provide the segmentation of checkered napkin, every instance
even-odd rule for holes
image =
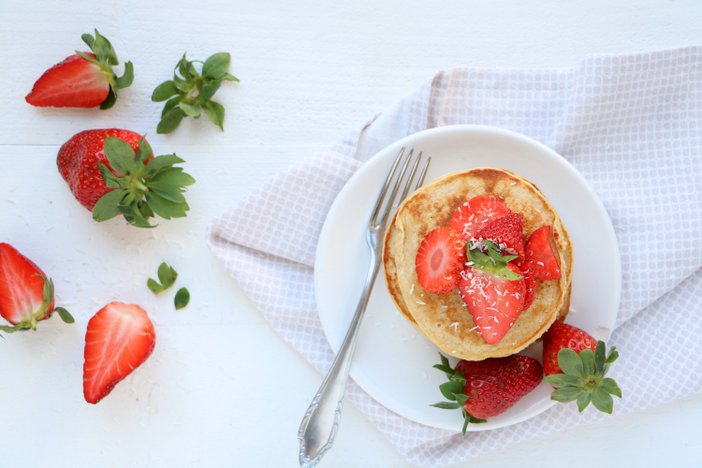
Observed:
[[[440,72],[406,98],[339,143],[282,174],[214,221],[208,237],[213,251],[278,334],[321,372],[326,372],[333,358],[318,318],[313,289],[313,266],[317,239],[329,207],[346,181],[374,153],[396,140],[427,128],[455,124],[485,124],[521,132],[557,150],[586,178],[604,204],[614,224],[622,256],[623,292],[616,328],[610,340],[622,353],[612,371],[624,392],[624,399],[615,401],[615,416],[702,391],[702,244],[702,46],[639,54],[588,58],[575,68],[543,70],[503,70],[460,68]],[[470,433],[468,437],[414,423],[386,409],[351,382],[346,395],[410,462],[419,465],[448,465],[501,447],[607,417],[591,408],[580,415],[574,405],[559,405],[523,423],[496,430]]]

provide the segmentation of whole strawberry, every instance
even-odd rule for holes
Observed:
[[[22,330],[36,330],[37,322],[48,319],[55,310],[66,323],[73,323],[73,317],[64,309],[60,307],[54,307],[54,286],[52,280],[47,278],[46,274],[33,262],[7,243],[0,243],[0,315],[13,326],[0,325],[0,330],[9,333]]]
[[[543,363],[547,381],[557,389],[551,395],[552,400],[567,403],[575,400],[581,413],[591,402],[599,410],[611,414],[613,410],[613,394],[621,399],[622,393],[614,379],[605,376],[610,366],[618,357],[617,349],[613,346],[605,357],[605,342],[599,341],[581,329],[557,320],[543,337]]]
[[[77,200],[87,209],[91,210],[96,221],[104,221],[121,213],[130,224],[140,227],[153,227],[148,220],[155,215],[166,219],[185,217],[189,207],[183,195],[186,186],[193,184],[195,180],[181,168],[174,165],[185,161],[173,154],[154,157],[148,142],[139,134],[128,130],[112,128],[89,130],[78,133],[61,146],[57,158],[57,164],[59,171]]]
[[[451,401],[437,403],[432,406],[444,409],[461,409],[464,419],[462,431],[465,434],[468,423],[479,423],[503,413],[538,386],[544,377],[541,365],[538,361],[527,356],[515,355],[499,358],[491,358],[480,361],[460,361],[455,368],[451,368],[448,359],[440,353],[441,363],[433,367],[443,371],[450,380],[439,387],[442,395]]]
[[[95,36],[86,33],[81,36],[83,40],[89,47],[92,52],[78,52],[47,70],[35,83],[32,90],[25,98],[29,104],[40,107],[76,107],[87,108],[99,106],[103,109],[107,109],[113,106],[116,100],[118,90],[130,86],[133,80],[133,66],[131,62],[125,62],[124,73],[121,77],[117,77],[111,67],[119,64],[117,56],[110,42],[95,29]]]

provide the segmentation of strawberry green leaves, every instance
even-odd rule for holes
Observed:
[[[443,401],[430,405],[436,408],[453,410],[461,408],[464,421],[462,428],[462,434],[465,435],[469,423],[484,423],[486,420],[473,417],[465,410],[465,404],[469,397],[464,392],[464,388],[466,384],[466,378],[459,372],[451,367],[447,357],[439,352],[441,363],[432,367],[445,373],[448,381],[440,385],[439,389],[441,393],[448,401]]]
[[[173,286],[178,276],[178,274],[175,269],[163,261],[159,266],[157,273],[159,282],[149,277],[147,281],[147,287],[155,294],[159,294]],[[188,305],[190,298],[190,294],[186,287],[181,287],[176,293],[174,300],[174,306],[176,310],[180,310]]]
[[[80,51],[75,52],[84,59],[98,66],[107,78],[109,82],[110,88],[107,98],[101,103],[100,108],[104,110],[112,107],[116,101],[117,95],[117,90],[125,88],[132,84],[134,77],[133,64],[129,61],[124,64],[124,71],[123,75],[118,77],[111,68],[118,65],[119,61],[112,45],[108,39],[100,34],[95,28],[95,36],[87,33],[81,36],[82,40],[88,45],[94,56]]]
[[[186,162],[174,154],[152,157],[152,151],[145,139],[141,138],[136,154],[128,143],[121,139],[107,136],[104,143],[104,152],[110,167],[100,162],[98,164],[107,188],[113,189],[98,200],[93,209],[93,219],[100,222],[114,217],[121,213],[129,224],[139,227],[155,227],[148,220],[157,215],[165,219],[185,217],[189,207],[183,194],[187,187],[195,182],[194,178],[175,165]]]
[[[483,241],[472,241],[467,244],[467,257],[472,267],[479,269],[496,276],[501,276],[511,280],[517,280],[522,278],[522,275],[516,273],[506,266],[512,260],[516,259],[517,255],[503,255],[501,249],[493,242],[488,239]]]
[[[175,269],[164,262],[162,262],[159,267],[157,273],[160,283],[150,277],[147,281],[147,286],[154,294],[158,294],[169,288],[174,284],[178,274]]]
[[[163,82],[154,89],[151,99],[155,102],[167,101],[162,111],[161,118],[157,128],[157,133],[161,134],[173,132],[185,117],[199,118],[204,113],[210,121],[223,130],[223,124],[225,112],[223,106],[217,102],[211,100],[224,81],[239,82],[238,78],[228,72],[231,59],[230,54],[225,52],[219,52],[209,57],[205,62],[193,61],[187,61],[185,53],[176,66],[173,79]],[[202,63],[200,72],[195,68],[195,63]]]
[[[610,366],[619,356],[616,348],[612,347],[605,357],[605,343],[598,340],[595,352],[589,349],[582,350],[579,354],[569,348],[563,348],[558,353],[558,365],[564,373],[551,375],[544,377],[555,389],[551,396],[552,400],[566,403],[576,401],[580,413],[591,403],[600,411],[611,414],[613,410],[613,395],[622,398],[621,390],[613,379],[605,376]]]
[[[174,298],[174,305],[176,310],[180,310],[188,305],[190,298],[190,294],[187,288],[181,287],[177,292]]]

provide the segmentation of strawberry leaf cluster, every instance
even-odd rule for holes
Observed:
[[[203,113],[216,125],[223,130],[223,124],[225,112],[223,105],[211,99],[220,87],[223,81],[239,82],[238,78],[228,72],[231,59],[230,54],[225,52],[214,53],[205,62],[189,61],[184,54],[175,67],[173,79],[163,82],[154,89],[151,99],[155,102],[166,101],[157,130],[159,134],[174,132],[184,117],[199,118]],[[199,72],[196,67],[195,63],[203,63]]]
[[[605,343],[598,339],[595,352],[590,349],[584,349],[579,354],[571,348],[563,348],[558,353],[558,364],[563,372],[562,374],[553,374],[545,377],[548,382],[556,388],[552,394],[550,399],[564,403],[576,401],[580,413],[591,403],[600,411],[611,414],[613,410],[613,395],[622,398],[622,393],[614,379],[605,376],[609,367],[619,356],[615,347],[611,348],[609,352],[605,357]]]
[[[158,294],[172,287],[178,275],[175,269],[164,262],[162,262],[157,271],[159,281],[149,278],[147,281],[147,286],[154,294]]]
[[[466,378],[458,371],[451,367],[447,357],[439,352],[441,363],[432,367],[445,373],[448,381],[440,385],[439,389],[442,394],[448,401],[443,401],[430,405],[442,409],[461,409],[464,421],[461,433],[465,435],[469,423],[483,423],[487,420],[473,417],[465,410],[465,404],[469,397],[465,394],[464,390],[466,383]]]
[[[151,157],[152,150],[144,138],[140,139],[137,154],[125,140],[114,137],[107,137],[104,142],[104,152],[110,167],[99,161],[98,165],[107,187],[113,189],[98,200],[93,209],[93,220],[104,221],[114,217],[121,213],[130,224],[139,227],[154,227],[148,219],[157,215],[165,219],[185,217],[189,207],[183,194],[187,187],[195,182],[194,178],[175,165],[185,161],[174,154]]]
[[[95,29],[95,36],[87,33],[81,36],[82,40],[88,45],[94,56],[77,50],[76,54],[88,61],[98,66],[103,73],[108,78],[110,89],[107,98],[101,103],[100,108],[104,110],[112,107],[116,101],[117,95],[117,90],[125,88],[132,84],[134,77],[133,65],[131,61],[127,61],[124,66],[124,74],[118,78],[111,67],[118,65],[119,61],[112,45],[107,38],[103,36]]]
[[[476,268],[496,276],[501,276],[511,280],[517,280],[522,278],[522,275],[516,273],[508,268],[507,264],[511,261],[517,258],[517,255],[503,255],[499,246],[490,240],[484,240],[480,242],[469,242],[466,247],[468,260],[471,267]]]

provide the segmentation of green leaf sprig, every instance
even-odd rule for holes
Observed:
[[[177,272],[173,267],[169,266],[166,262],[162,262],[157,270],[158,282],[152,278],[148,278],[147,283],[147,287],[155,294],[159,294],[173,286],[178,276]],[[187,288],[181,287],[176,293],[174,299],[174,306],[176,310],[180,310],[188,305],[190,298],[190,294]]]
[[[154,294],[158,294],[172,287],[178,275],[175,269],[167,264],[166,262],[162,262],[157,271],[158,281],[148,277],[147,286]]]
[[[76,54],[88,61],[98,66],[102,72],[108,79],[110,89],[107,98],[101,103],[100,108],[104,110],[110,108],[115,104],[117,97],[117,91],[131,85],[133,81],[134,77],[133,65],[131,61],[127,61],[124,65],[124,72],[122,76],[118,77],[114,72],[112,67],[118,65],[119,61],[112,45],[107,38],[103,36],[95,29],[95,36],[88,33],[81,35],[82,40],[87,44],[92,52],[92,54],[76,51]]]
[[[451,367],[447,357],[439,352],[441,363],[432,367],[445,373],[448,381],[440,385],[439,389],[441,393],[448,401],[442,401],[429,406],[450,410],[461,409],[464,420],[462,428],[462,434],[465,435],[469,423],[485,423],[486,419],[475,418],[466,411],[465,404],[469,397],[463,392],[467,381],[461,373]]]
[[[157,127],[157,133],[161,134],[170,133],[176,129],[184,117],[199,118],[203,113],[216,125],[222,130],[225,112],[224,107],[211,99],[220,87],[223,81],[239,82],[238,78],[228,72],[231,59],[230,54],[225,52],[214,53],[204,62],[187,60],[185,52],[175,67],[173,79],[163,82],[154,89],[151,99],[155,102],[167,101],[162,111],[161,119]],[[200,71],[196,70],[195,63],[203,63]]]
[[[157,215],[165,219],[185,217],[189,207],[183,194],[187,187],[195,182],[194,178],[175,165],[186,161],[174,154],[152,157],[153,152],[144,138],[139,141],[136,154],[127,141],[114,137],[107,137],[104,142],[104,152],[110,167],[99,161],[98,165],[106,186],[112,190],[99,199],[93,208],[93,220],[104,221],[112,218],[121,213],[129,224],[139,227],[154,227],[148,219]]]
[[[555,388],[550,399],[565,403],[577,400],[578,411],[582,412],[591,402],[600,411],[611,414],[613,410],[613,395],[622,398],[622,392],[615,380],[605,376],[610,366],[620,356],[613,346],[605,358],[605,342],[598,340],[595,352],[589,349],[582,350],[579,354],[571,348],[562,348],[558,354],[558,365],[564,373],[548,375],[544,378]]]
[[[187,306],[190,300],[190,294],[187,288],[181,287],[177,292],[174,298],[174,305],[176,310],[179,310]]]
[[[512,260],[516,259],[517,255],[503,255],[501,250],[498,245],[488,239],[481,242],[468,242],[466,245],[467,256],[471,267],[479,269],[496,276],[501,276],[511,280],[519,280],[523,276],[511,270],[507,265]]]

